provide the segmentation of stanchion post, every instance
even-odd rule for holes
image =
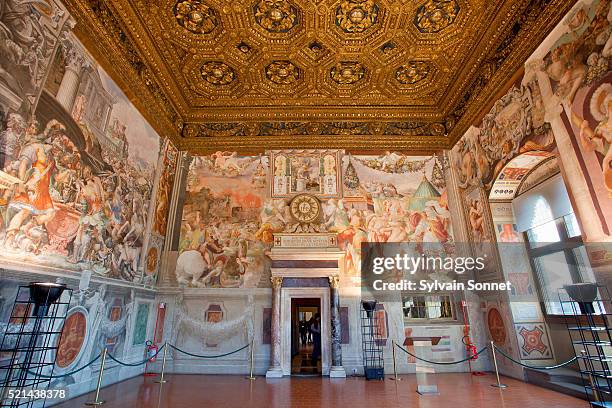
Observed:
[[[495,384],[491,384],[491,386],[502,389],[507,388],[507,385],[501,383],[500,380],[499,372],[498,367],[495,350],[495,346],[493,341],[490,342],[492,354],[494,366],[496,377],[497,383]]]
[[[90,406],[97,406],[101,405],[105,403],[105,401],[99,399],[101,385],[103,377],[105,366],[105,362],[107,354],[107,349],[105,346],[102,351],[102,358],[96,388],[94,401],[89,401],[84,404]]]
[[[251,341],[250,354],[250,361],[249,376],[245,379],[254,380],[257,378],[254,375],[254,337]]]
[[[595,401],[596,402],[600,402],[599,394],[598,393],[598,389],[596,388],[595,381],[592,374],[592,370],[588,367],[590,362],[586,357],[586,352],[585,350],[581,350],[581,355],[583,358],[585,365],[591,387]]]
[[[397,376],[396,359],[396,345],[395,340],[392,340],[392,349],[393,365],[393,369],[394,375],[391,379],[390,377],[391,380],[399,381],[402,379]]]
[[[154,382],[156,383],[163,384],[167,382],[168,381],[164,379],[165,367],[166,364],[168,347],[169,347],[167,343],[165,343],[161,370],[160,377],[159,379]]]

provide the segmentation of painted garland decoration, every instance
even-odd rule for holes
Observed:
[[[207,34],[213,31],[219,23],[219,21],[215,10],[202,2],[198,0],[185,0],[177,2],[174,8],[174,15],[179,25],[180,25],[189,31],[196,34]]]

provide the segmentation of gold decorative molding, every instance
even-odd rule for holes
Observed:
[[[279,276],[273,276],[269,279],[271,279],[272,288],[275,290],[277,290],[281,288],[283,281],[283,277]]]
[[[338,275],[332,275],[328,277],[330,285],[330,288],[337,289],[339,286],[339,281],[340,279]]]
[[[466,1],[420,0],[414,4],[402,6],[388,0],[335,0],[316,4],[305,0],[256,1],[188,0],[64,0],[77,22],[75,33],[161,135],[170,137],[180,148],[198,152],[229,148],[236,150],[303,147],[332,147],[356,149],[414,149],[432,151],[450,147],[469,127],[574,3],[568,0]]]

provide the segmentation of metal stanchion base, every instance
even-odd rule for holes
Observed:
[[[245,378],[245,379],[252,380],[256,380],[256,377],[254,376],[248,376],[246,377]]]
[[[439,395],[438,389],[437,385],[433,384],[428,384],[430,385],[424,384],[419,384],[421,385],[417,385],[417,390],[416,392],[420,395]]]
[[[403,380],[399,377],[389,377],[390,380],[399,381]]]
[[[504,384],[500,384],[502,383],[498,384],[491,384],[492,387],[494,387],[502,389],[508,388],[508,386]]]
[[[156,380],[153,382],[160,384],[164,384],[168,382],[168,381],[163,379],[161,380]]]
[[[105,401],[103,400],[99,401],[94,401],[86,402],[85,405],[90,406],[99,406],[105,403]]]

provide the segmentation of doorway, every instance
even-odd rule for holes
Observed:
[[[321,298],[291,298],[291,374],[297,376],[318,376],[322,374],[321,343]]]
[[[322,376],[328,376],[330,371],[331,363],[331,342],[330,338],[331,330],[330,305],[330,293],[329,288],[317,287],[282,287],[281,292],[280,327],[281,343],[281,368],[284,375],[292,375],[292,357],[293,329],[292,320],[293,322],[292,306],[294,300],[298,302],[302,299],[313,299],[318,302],[319,310],[321,317],[321,361],[320,368]]]

